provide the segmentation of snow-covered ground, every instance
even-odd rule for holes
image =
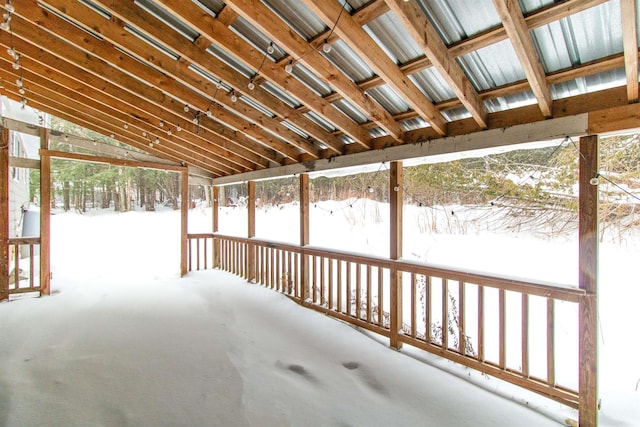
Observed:
[[[0,426],[73,426],[328,425],[426,425],[443,426],[482,425],[559,425],[577,416],[573,410],[414,349],[390,350],[385,342],[325,316],[299,306],[283,296],[220,271],[194,272],[179,280],[179,211],[154,212],[59,214],[52,217],[52,297],[0,303]],[[636,306],[640,295],[635,268],[639,251],[632,244],[623,248],[601,245],[600,279],[601,293],[600,392],[602,399],[601,425],[640,425],[639,363],[640,344],[633,334],[640,320]],[[405,254],[433,263],[459,265],[569,284],[576,284],[576,241],[541,241],[532,238],[474,233],[467,235],[421,233],[410,213],[405,213],[405,225],[416,224],[416,230],[405,230]],[[312,244],[386,255],[389,216],[382,205],[373,207],[376,220],[365,232],[358,212],[337,202],[312,209]],[[295,205],[257,212],[258,237],[295,242],[298,231]],[[221,232],[232,234],[247,221],[241,209],[224,209],[221,213]],[[190,212],[190,232],[210,231],[210,211],[198,208]],[[336,226],[337,233],[323,232]],[[337,217],[344,225],[333,225]]]

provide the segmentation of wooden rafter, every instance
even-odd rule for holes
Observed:
[[[488,128],[487,122],[488,112],[484,104],[473,86],[451,54],[433,26],[422,11],[419,5],[414,2],[407,2],[403,0],[386,0],[387,4],[419,45],[440,74],[447,82],[453,91],[481,128]]]
[[[34,7],[21,12],[22,16],[73,44],[77,48],[85,51],[108,62],[112,67],[131,74],[155,87],[161,87],[165,93],[188,103],[198,111],[205,112],[208,108],[215,118],[268,147],[272,147],[293,160],[298,161],[301,153],[298,146],[308,145],[308,141],[244,103],[234,102],[228,97],[221,97],[212,104],[211,98],[216,88],[215,84],[189,70],[187,64],[157,55],[157,51],[138,38],[121,29],[117,44],[93,38],[88,38],[86,33],[53,14],[38,7]],[[73,21],[77,12],[90,22],[95,23],[103,33],[113,35],[114,27],[107,21],[94,13],[89,9],[79,8],[75,1],[71,6],[57,11]],[[163,25],[157,20],[149,18],[157,27]],[[207,121],[206,116],[202,116],[200,122],[203,127]],[[140,61],[151,63],[155,69],[143,65]],[[127,52],[132,52],[133,57],[122,53],[123,49]],[[265,133],[262,129],[267,129],[271,133]],[[233,109],[232,113],[226,108]],[[162,70],[164,74],[157,71]]]
[[[187,151],[193,145],[203,150],[215,150],[215,143],[222,145],[234,140],[233,136],[220,131],[221,137],[231,138],[226,140],[213,135],[206,127],[197,128],[184,113],[183,106],[158,92],[151,89],[125,74],[113,79],[114,83],[105,80],[102,76],[115,75],[110,68],[107,72],[101,73],[104,68],[99,61],[90,61],[80,52],[71,49],[65,44],[53,38],[49,38],[47,45],[55,54],[51,54],[19,39],[20,32],[24,31],[26,35],[41,35],[35,27],[25,24],[17,29],[14,45],[23,55],[22,62],[27,70],[31,70],[35,73],[54,82],[67,85],[69,89],[102,102],[106,107],[113,107],[129,115],[129,123],[138,118],[150,126],[157,126],[161,120],[169,124],[181,124],[185,132],[200,139],[191,139],[190,144],[182,144]],[[233,147],[239,152],[239,156],[259,165],[266,167],[259,158],[243,149]],[[166,131],[158,127],[146,129],[152,135],[161,135]],[[139,96],[148,92],[156,104],[147,102]],[[90,64],[90,72],[78,65]],[[174,127],[174,134],[168,141],[178,137]],[[100,88],[99,92],[95,93],[95,88]],[[14,18],[16,22],[20,23],[19,18]],[[155,116],[149,113],[158,111]],[[201,131],[199,136],[197,130]]]
[[[627,81],[627,94],[629,102],[634,102],[638,101],[639,94],[638,83],[638,54],[637,9],[636,0],[621,0],[620,4],[621,8],[621,13],[625,66]]]
[[[194,42],[202,56],[213,42],[225,48],[252,69],[258,70],[262,63],[261,75],[293,96],[357,141],[367,146],[371,137],[369,133],[314,93],[303,84],[285,72],[284,68],[268,60],[263,61],[265,57],[263,52],[255,48],[238,36],[222,22],[212,16],[193,3],[163,1],[162,4],[176,15],[188,21],[200,32],[200,37]],[[142,18],[139,11],[129,5],[114,1],[103,3],[106,7],[147,32],[153,39],[178,51],[189,61],[195,62],[197,54],[185,44],[183,37],[178,46],[175,41],[169,42],[167,32],[155,25],[148,25],[149,17]],[[297,111],[280,102],[279,108],[269,108],[277,115],[288,120],[326,145],[335,153],[341,153],[343,144],[332,134],[323,129]],[[235,86],[237,90],[250,97],[259,89],[259,85],[252,91],[247,90],[249,79],[245,79],[244,84]],[[216,73],[218,67],[202,64],[212,73]],[[256,102],[263,103],[264,99],[256,99]]]
[[[494,4],[502,22],[505,30],[518,57],[528,81],[541,109],[542,113],[545,117],[551,117],[552,113],[551,109],[552,99],[550,88],[546,80],[546,76],[532,38],[517,0],[493,0]]]
[[[305,4],[329,26],[335,26],[334,32],[347,42],[374,71],[399,94],[404,97],[406,102],[427,122],[433,127],[438,134],[443,135],[447,133],[446,122],[440,113],[434,106],[407,76],[405,76],[399,68],[353,18],[348,14],[341,14],[341,5],[337,2],[322,2],[322,4],[314,0],[302,0]]]
[[[299,35],[288,30],[279,17],[258,0],[230,0],[225,3],[238,14],[264,33],[282,48],[290,52],[291,56],[302,63],[328,83],[345,99],[357,106],[367,115],[372,122],[384,129],[398,141],[402,143],[403,129],[384,108],[369,97],[353,82],[343,73],[323,56],[318,48],[313,46]]]

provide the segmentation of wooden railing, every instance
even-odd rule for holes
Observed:
[[[559,384],[556,374],[556,304],[572,305],[571,310],[577,312],[578,305],[585,292],[578,289],[436,267],[408,261],[395,261],[383,258],[323,249],[206,233],[189,235],[189,269],[200,269],[209,266],[230,272],[285,294],[305,306],[390,338],[392,334],[390,327],[392,316],[399,316],[401,328],[397,336],[398,341],[424,350],[538,393],[574,408],[578,408],[578,391],[573,387]],[[391,274],[400,274],[402,286],[395,290],[397,297],[391,298]],[[542,374],[531,369],[533,355],[545,362]],[[513,327],[514,318],[518,323],[516,337],[506,331]],[[578,354],[569,368],[578,373]],[[533,320],[543,318],[542,332]]]
[[[34,258],[36,254],[36,249],[40,244],[40,237],[32,237],[30,238],[11,238],[8,240],[9,248],[15,255],[13,265],[9,266],[10,270],[9,285],[9,295],[21,294],[40,291],[40,283],[39,275],[36,269]],[[27,269],[22,268],[21,255],[20,249],[24,246],[28,246],[29,250],[29,254],[27,258],[28,265]]]

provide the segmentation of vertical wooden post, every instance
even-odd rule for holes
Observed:
[[[250,181],[247,183],[248,187],[248,202],[247,206],[248,212],[248,238],[254,238],[256,234],[255,219],[256,206],[255,187],[255,181]],[[252,281],[256,279],[256,258],[255,260],[256,249],[254,245],[250,243],[249,246],[247,261],[248,281]]]
[[[300,174],[299,184],[300,198],[300,246],[303,247],[309,245],[310,239],[309,217],[310,201],[310,182],[308,174]],[[303,252],[301,262],[301,285],[300,300],[303,304],[308,296],[309,284],[309,259]]]
[[[41,295],[50,295],[51,282],[50,261],[50,222],[51,200],[51,158],[47,155],[41,155],[40,172],[40,279]],[[40,129],[40,146],[42,150],[48,150],[50,130],[42,127]]]
[[[9,130],[5,128],[0,128],[0,301],[8,298],[9,274],[9,249],[8,242],[10,225],[9,224]]]
[[[598,153],[598,135],[584,137],[580,139],[579,176],[579,287],[587,292],[581,301],[579,310],[580,356],[579,397],[579,426],[598,426],[598,346],[597,339],[598,305],[597,299],[598,291],[598,188],[589,181],[599,172]]]
[[[403,242],[402,238],[403,226],[403,213],[402,162],[391,162],[390,177],[389,182],[390,188],[390,260],[399,260],[402,256]],[[398,335],[402,327],[402,272],[392,268],[390,272],[391,276],[390,285],[390,346],[397,349],[401,348],[402,344],[398,339]]]
[[[188,267],[187,259],[188,243],[188,209],[189,205],[188,194],[188,172],[186,168],[181,173],[181,276],[187,275]]]
[[[218,186],[212,186],[212,232],[216,234],[219,230],[219,200],[220,192]],[[219,247],[215,238],[214,238],[212,243],[213,261],[213,267],[214,269],[219,267],[220,261]]]

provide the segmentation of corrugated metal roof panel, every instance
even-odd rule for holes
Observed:
[[[472,116],[465,107],[460,107],[452,109],[441,111],[441,113],[446,120],[450,122],[467,118]]]
[[[265,35],[242,17],[238,17],[229,28],[257,49],[261,51],[264,55],[268,55],[267,51],[268,48],[272,41]],[[283,58],[288,54],[274,43],[273,45],[274,49],[274,53],[268,56],[273,58],[277,61]]]
[[[299,34],[308,41],[324,31],[327,28],[323,21],[320,19],[303,4],[299,1],[285,0],[263,0],[264,3],[279,16]]]
[[[344,41],[340,40],[333,44],[331,50],[328,54],[323,52],[324,57],[325,56],[337,67],[351,79],[356,82],[364,81],[374,76],[374,72]]]
[[[423,93],[433,102],[441,102],[456,97],[454,93],[446,82],[434,67],[430,67],[430,68],[420,71],[409,76],[410,78]]]
[[[304,117],[305,116],[328,131],[332,132],[336,131],[336,128],[329,122],[314,112],[312,111],[308,111],[310,112],[304,113]]]
[[[512,95],[490,99],[485,101],[485,105],[490,113],[521,107],[529,105],[536,104],[537,100],[530,90],[524,92]]]
[[[614,54],[623,52],[623,46],[621,25],[611,25],[611,22],[619,22],[621,13],[619,0],[612,0],[563,19],[533,30],[532,34],[546,72],[551,72],[577,65]]]
[[[500,24],[500,19],[491,0],[474,0],[471,8],[469,0],[416,0],[438,32],[439,32],[446,44],[451,44]]]
[[[169,26],[193,42],[199,35],[199,33],[194,29],[171,13],[164,7],[151,0],[135,0],[134,3],[152,15],[161,20]]]
[[[342,99],[333,103],[332,105],[352,120],[359,124],[367,123],[368,117],[352,104],[346,100]]]
[[[426,122],[420,117],[416,117],[409,119],[403,120],[399,122],[405,131],[408,131],[429,127],[429,124]]]
[[[518,0],[519,4],[525,15],[554,3],[554,0]]]
[[[331,87],[327,85],[324,81],[301,63],[297,63],[296,67],[293,67],[292,74],[303,83],[312,90],[320,96],[324,96],[328,95],[332,93]]]
[[[255,72],[252,68],[247,67],[244,63],[228,52],[227,50],[223,49],[214,43],[207,48],[207,52],[208,52],[228,65],[234,69],[247,78],[250,78],[254,76]]]
[[[479,90],[486,90],[525,79],[526,77],[518,58],[509,40],[501,41],[458,58],[459,63],[474,85]]]
[[[296,99],[275,85],[267,81],[261,84],[261,87],[288,105],[293,108],[297,108],[301,106],[300,102]]]
[[[205,10],[217,16],[225,6],[224,2],[220,0],[191,0]]]
[[[377,88],[367,91],[367,94],[370,96],[391,114],[397,114],[408,111],[410,107],[401,96],[400,96],[388,85],[386,84]]]
[[[624,67],[584,77],[566,82],[555,84],[551,86],[552,95],[554,99],[558,99],[607,89],[622,86],[626,84],[626,76]]]
[[[396,64],[404,64],[411,60],[424,55],[422,50],[392,12],[388,12],[363,27],[368,33]]]

